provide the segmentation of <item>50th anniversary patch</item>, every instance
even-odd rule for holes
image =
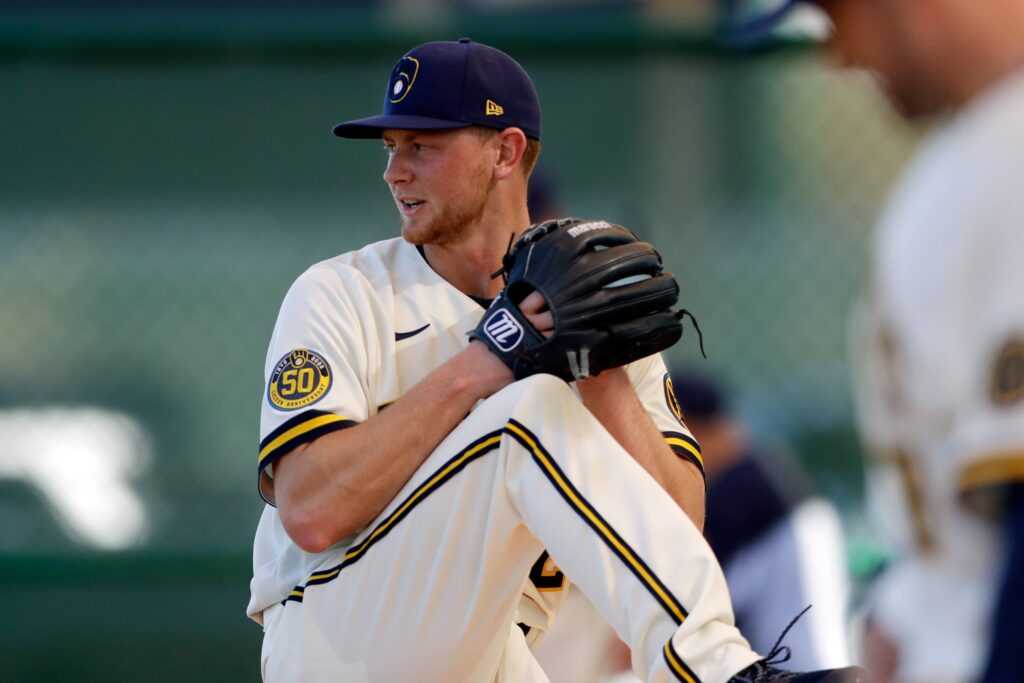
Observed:
[[[333,374],[326,360],[317,352],[306,349],[296,349],[285,355],[274,367],[268,383],[267,396],[271,405],[281,410],[290,411],[306,407],[320,400],[330,389],[333,379]]]

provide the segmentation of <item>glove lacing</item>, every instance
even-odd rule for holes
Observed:
[[[515,232],[511,233],[505,253],[502,258],[502,266],[496,271],[489,276],[493,280],[500,276],[503,280],[503,285],[507,286],[508,282],[509,262],[509,257],[511,253],[511,249],[515,238]]]
[[[676,320],[682,320],[684,316],[689,317],[698,335],[699,346],[702,356],[706,359],[707,357],[704,350],[703,341],[703,337],[696,318],[692,313],[685,309],[682,309],[675,313]]]

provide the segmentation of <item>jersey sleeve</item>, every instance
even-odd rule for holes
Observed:
[[[990,504],[999,502],[988,495],[1015,481],[1024,481],[1024,308],[1019,304],[1024,287],[1024,231],[1020,228],[1024,216],[1017,189],[1009,180],[1015,160],[1000,150],[967,169],[957,169],[959,183],[973,183],[969,190],[955,195],[947,191],[948,185],[924,187],[906,209],[898,210],[880,232],[877,263],[878,302],[885,324],[891,331],[894,385],[904,406],[899,435],[908,450],[917,452],[926,465],[926,476],[940,491],[960,491],[960,500],[976,511],[989,511]]]
[[[1012,219],[1018,215],[1003,207],[1001,214],[988,220],[999,223],[979,234],[970,278],[964,278],[963,322],[959,325],[958,352],[968,366],[963,380],[966,384],[953,426],[951,442],[952,456],[958,468],[960,493],[979,494],[1011,484],[1024,482],[1024,309],[1021,305],[1021,295],[1024,290],[1024,269],[1020,266],[1024,255],[1024,230]]]
[[[686,425],[672,385],[671,377],[660,354],[655,354],[631,364],[626,368],[643,406],[661,432],[667,443],[679,457],[694,464],[706,479],[702,452],[699,444]]]
[[[369,286],[357,271],[320,263],[304,273],[290,288],[282,304],[267,352],[261,408],[258,463],[259,491],[268,503],[273,504],[273,465],[285,454],[328,433],[354,426],[368,417],[372,378],[379,353],[376,330],[378,318]]]

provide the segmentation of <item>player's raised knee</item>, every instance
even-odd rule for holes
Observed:
[[[515,383],[521,388],[521,400],[537,402],[552,401],[578,400],[575,393],[565,381],[554,375],[545,373],[538,373],[525,378]]]

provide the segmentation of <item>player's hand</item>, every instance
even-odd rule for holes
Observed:
[[[546,337],[550,337],[554,330],[553,317],[541,292],[534,291],[525,298],[519,305],[521,311],[537,331]]]
[[[552,374],[568,382],[596,375],[608,369],[622,366],[666,349],[681,338],[680,313],[672,309],[678,302],[679,287],[673,276],[665,270],[659,252],[628,229],[605,221],[568,218],[536,224],[522,234],[502,258],[501,274],[505,279],[505,289],[494,300],[469,337],[483,341],[520,379],[539,373]]]
[[[578,386],[582,392],[596,395],[600,393],[612,393],[624,390],[632,390],[632,386],[623,367],[608,369],[597,376],[577,380]],[[535,291],[530,294],[519,304],[519,308],[532,325],[545,337],[550,337],[554,330],[553,317],[545,300],[540,292]]]

